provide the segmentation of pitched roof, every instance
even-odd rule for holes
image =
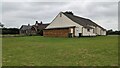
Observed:
[[[34,25],[33,26],[38,29],[42,30],[46,28],[49,24],[40,24],[39,22],[38,26]]]
[[[85,27],[83,28],[94,29],[93,27],[87,26],[83,26]]]
[[[62,13],[68,17],[68,18],[77,23],[87,28],[88,27],[89,29],[89,26],[87,25],[97,26],[103,29],[103,30],[107,30],[105,29],[92,21],[89,19],[84,18],[76,16],[70,13],[62,12]]]
[[[26,30],[31,29],[32,26],[24,25],[22,25],[20,29],[21,30]]]

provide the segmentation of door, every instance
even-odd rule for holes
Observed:
[[[79,37],[83,36],[82,35],[82,33],[79,33]]]
[[[78,37],[80,32],[80,28],[78,27],[76,27],[75,30],[75,36],[77,36]]]

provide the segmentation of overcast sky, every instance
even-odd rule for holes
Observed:
[[[5,26],[6,27],[15,27],[20,28],[21,24],[22,25],[32,24],[31,25],[35,24],[36,19],[37,20],[39,21],[43,21],[43,23],[50,23],[55,17],[59,12],[64,11],[72,11],[74,14],[75,15],[86,18],[88,18],[100,25],[108,30],[109,29],[118,30],[118,4],[117,0],[115,2],[109,1],[99,1],[93,2],[93,0],[91,1],[76,1],[78,2],[68,1],[64,2],[64,1],[59,2],[53,1],[55,2],[49,2],[46,0],[46,2],[39,2],[36,0],[32,1],[34,0],[29,0],[31,2],[27,2],[28,0],[24,0],[24,2],[20,1],[22,2],[15,2],[15,0],[11,0],[11,2],[8,2],[8,0],[4,0],[4,2],[2,2],[2,5],[0,4],[1,7],[0,8],[2,8],[2,13],[0,13],[0,19],[2,14],[2,22]],[[1,22],[1,18],[0,20]]]

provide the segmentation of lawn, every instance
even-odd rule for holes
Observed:
[[[118,64],[118,36],[103,36],[91,37],[73,38],[55,38],[36,36],[27,36],[25,37],[17,37],[3,38],[2,44],[3,54],[2,58],[3,66],[117,66]]]

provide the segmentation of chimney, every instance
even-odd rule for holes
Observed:
[[[72,11],[67,11],[64,13],[73,15]]]
[[[38,21],[36,21],[36,24],[38,24]]]
[[[30,24],[27,25],[30,26]]]
[[[40,24],[43,24],[41,20]]]

